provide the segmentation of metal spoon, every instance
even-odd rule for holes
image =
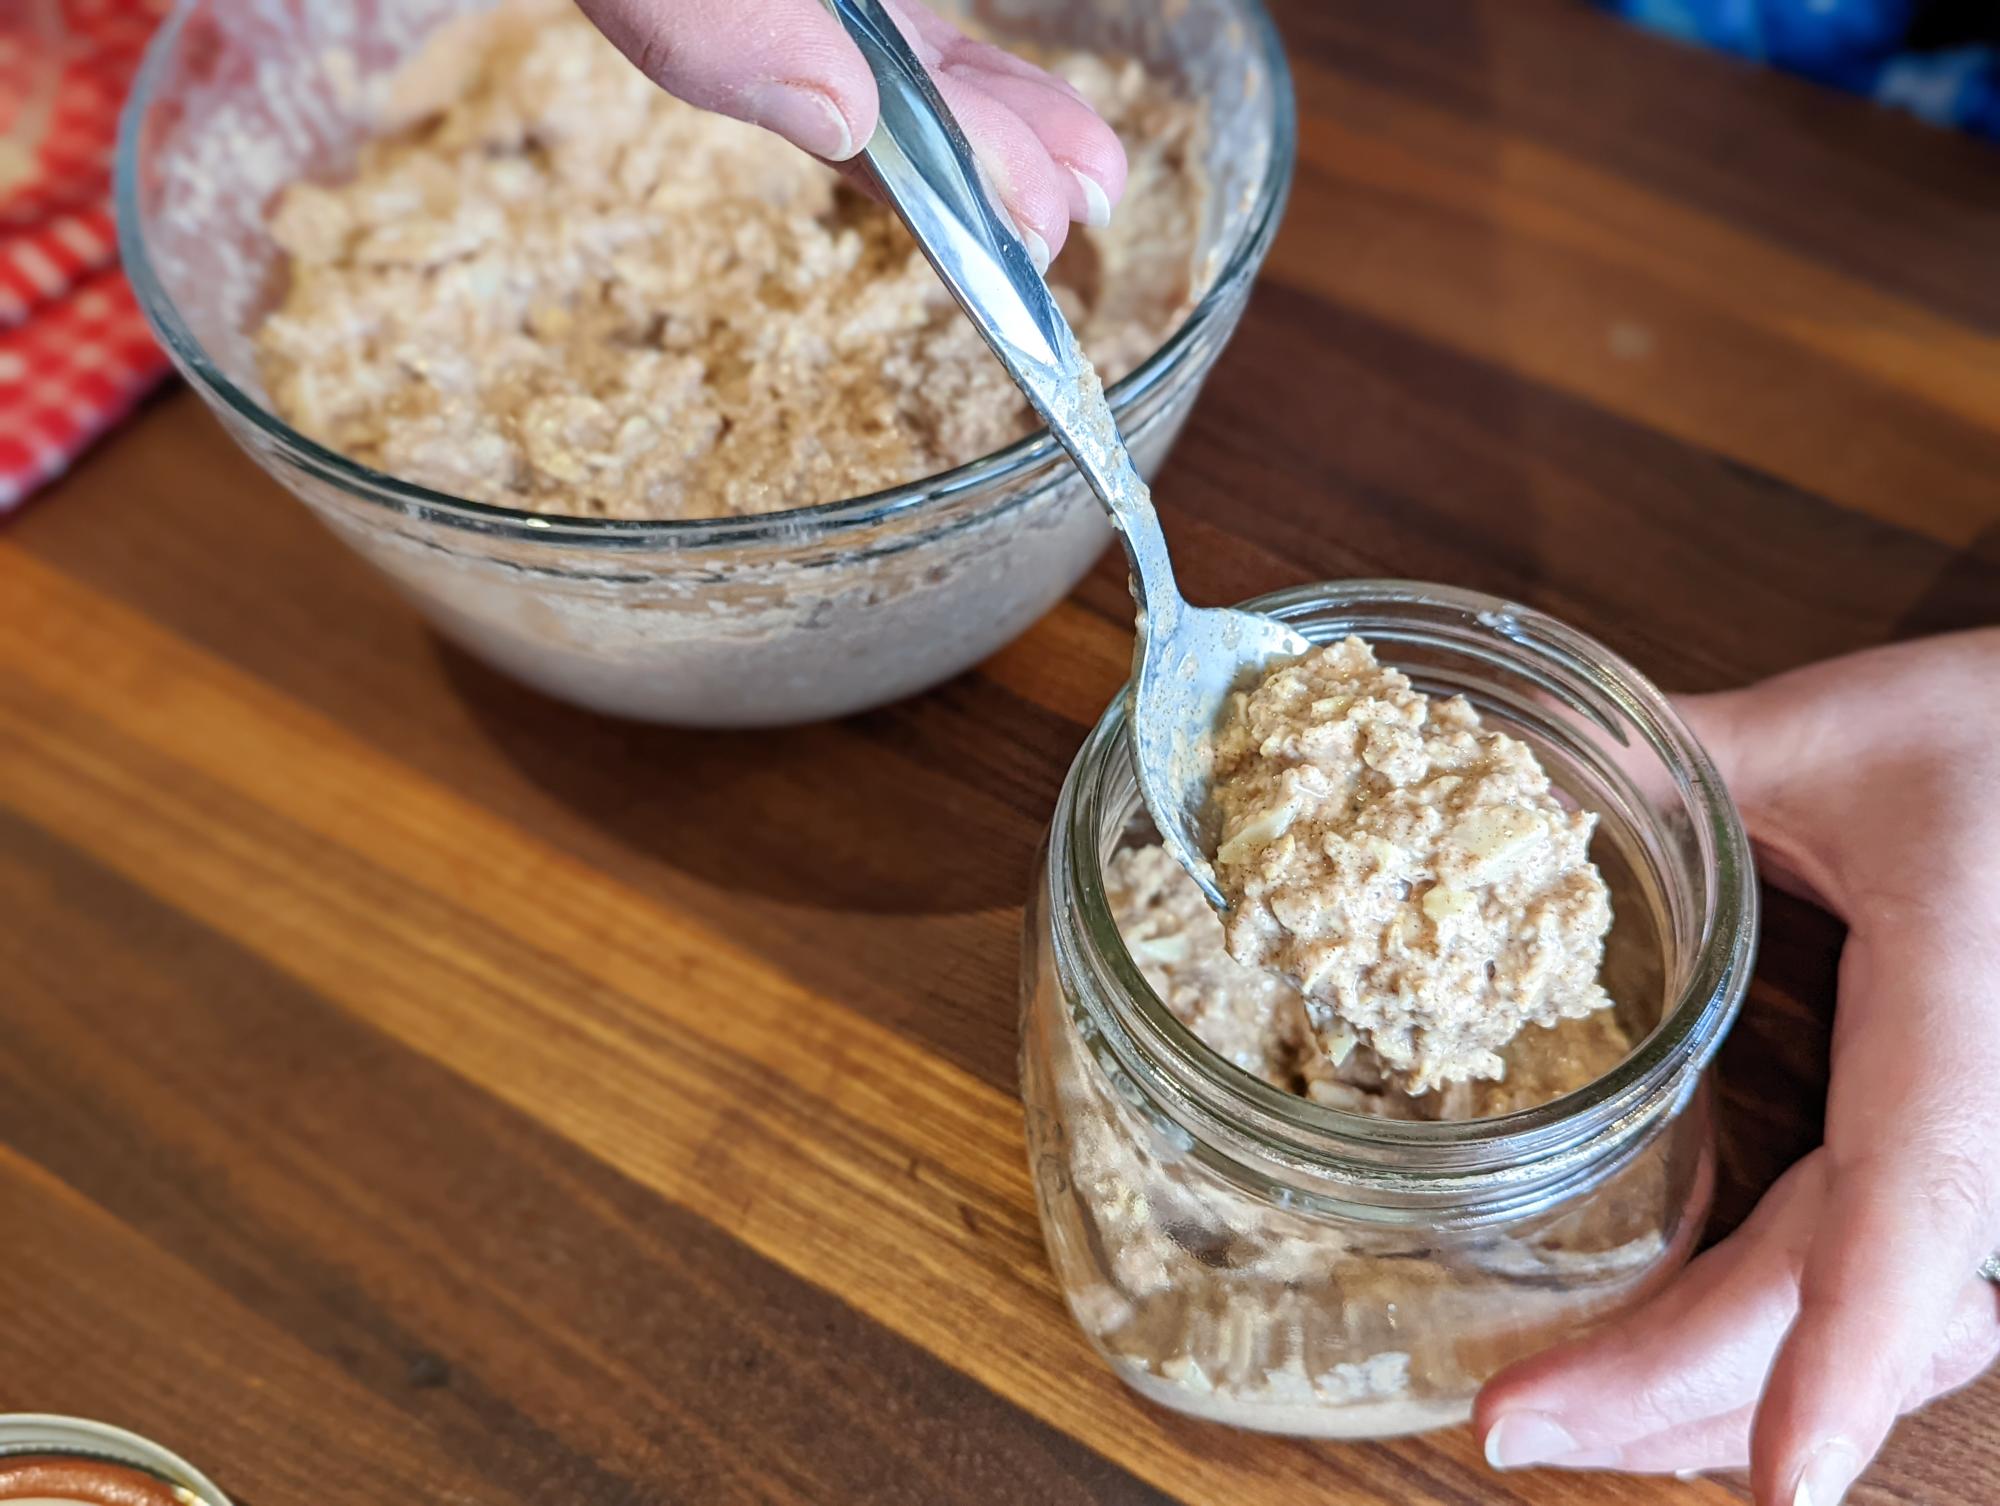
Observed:
[[[1137,473],[1094,371],[1005,211],[998,207],[961,130],[881,0],[823,0],[861,49],[877,80],[881,120],[861,156],[932,266],[1070,456],[1106,509],[1124,541],[1137,611],[1134,669],[1126,707],[1140,791],[1165,846],[1219,910],[1225,908],[1209,860],[1217,838],[1207,817],[1208,783],[1203,747],[1216,728],[1231,691],[1258,677],[1270,662],[1304,655],[1310,642],[1275,619],[1245,611],[1193,608],[1180,594],[1148,488]]]

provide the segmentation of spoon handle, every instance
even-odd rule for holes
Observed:
[[[1097,376],[1005,211],[997,205],[967,140],[923,65],[879,0],[822,0],[859,47],[875,76],[880,104],[879,124],[862,154],[884,193],[945,285],[1072,458],[1123,537],[1141,613],[1140,634],[1170,631],[1183,606],[1150,494],[1132,463]]]

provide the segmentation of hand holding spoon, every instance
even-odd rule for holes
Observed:
[[[1309,640],[1275,619],[1248,612],[1193,607],[1180,595],[1155,510],[1116,425],[1100,382],[1009,218],[996,205],[966,139],[881,0],[824,0],[860,48],[876,78],[881,107],[878,128],[862,153],[875,179],[945,284],[1075,463],[1119,530],[1128,557],[1137,612],[1134,668],[1126,709],[1141,794],[1166,847],[1218,909],[1225,909],[1210,862],[1216,840],[1207,820],[1208,782],[1204,750],[1232,691],[1259,676],[1271,662],[1306,654]]]

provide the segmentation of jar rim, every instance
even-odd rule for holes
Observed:
[[[152,1440],[130,1430],[94,1420],[58,1414],[24,1413],[0,1413],[0,1460],[23,1454],[85,1459],[137,1468],[167,1481],[204,1506],[230,1506],[229,1498],[209,1478],[179,1455]]]
[[[1104,1043],[1122,1070],[1147,1080],[1162,1108],[1179,1124],[1248,1138],[1277,1163],[1351,1184],[1390,1180],[1471,1194],[1531,1181],[1540,1189],[1567,1167],[1591,1164],[1689,1097],[1741,1004],[1754,960],[1759,901],[1747,833],[1713,762],[1664,694],[1633,666],[1600,643],[1537,610],[1482,593],[1411,581],[1353,580],[1293,587],[1253,598],[1241,606],[1289,620],[1318,642],[1333,634],[1309,615],[1328,608],[1437,608],[1471,642],[1508,645],[1525,660],[1588,676],[1632,729],[1672,755],[1671,770],[1694,815],[1712,888],[1692,960],[1656,1026],[1611,1072],[1544,1104],[1489,1118],[1454,1121],[1392,1120],[1321,1105],[1265,1083],[1208,1048],[1155,994],[1119,935],[1104,885],[1098,837],[1114,815],[1112,779],[1125,738],[1129,686],[1106,709],[1071,768],[1051,831],[1051,923],[1061,932],[1058,957],[1090,969],[1115,1007],[1103,1011]]]
[[[623,519],[543,514],[465,498],[366,466],[297,430],[222,370],[190,328],[149,255],[139,204],[139,161],[144,123],[194,6],[177,4],[150,41],[120,115],[113,175],[114,216],[120,258],[148,324],[184,376],[305,474],[387,511],[511,541],[609,550],[792,547],[845,540],[876,526],[935,509],[940,532],[964,525],[952,503],[997,488],[996,505],[977,511],[980,518],[1002,514],[1034,494],[1008,495],[1009,484],[1061,455],[1046,427],[954,468],[862,496],[737,518]],[[1296,105],[1286,49],[1263,0],[1228,0],[1237,7],[1268,83],[1268,157],[1248,211],[1222,246],[1220,268],[1185,319],[1133,370],[1105,389],[1111,408],[1122,418],[1201,351],[1204,341],[1233,320],[1236,299],[1261,264],[1282,219],[1296,158]]]

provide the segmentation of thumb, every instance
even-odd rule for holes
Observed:
[[[670,93],[692,105],[767,128],[811,154],[836,163],[852,157],[874,132],[878,99],[871,71],[838,22],[815,0],[664,0],[577,0],[584,13],[640,69]]]

